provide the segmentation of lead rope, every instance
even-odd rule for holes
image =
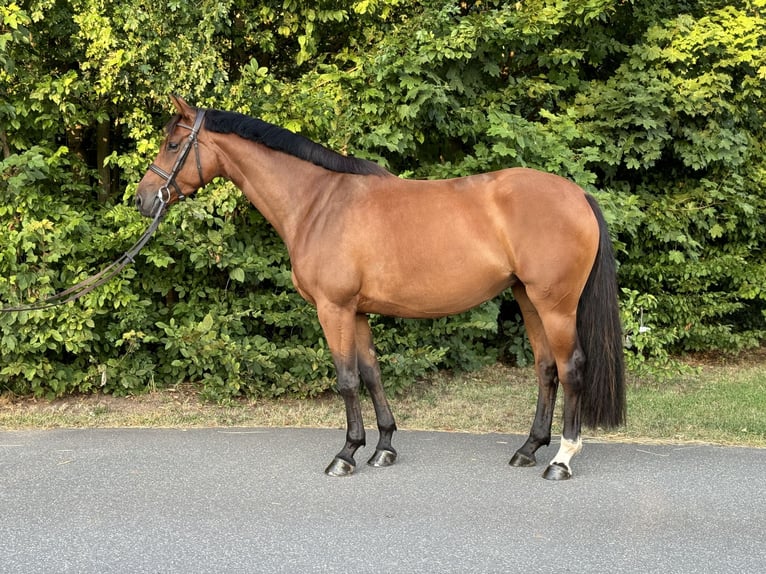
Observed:
[[[161,206],[149,227],[134,245],[120,257],[100,272],[63,291],[57,293],[41,301],[30,304],[0,308],[0,313],[42,310],[74,301],[89,293],[110,280],[117,275],[130,263],[134,262],[134,258],[146,244],[158,227],[165,211],[164,206]]]

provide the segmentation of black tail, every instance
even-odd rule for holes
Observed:
[[[624,372],[623,339],[619,313],[615,258],[607,226],[602,213],[595,199],[589,195],[585,195],[598,221],[600,233],[600,243],[595,262],[579,302],[577,314],[577,333],[586,359],[581,400],[582,423],[592,428],[600,426],[610,428],[624,423],[626,407]]]

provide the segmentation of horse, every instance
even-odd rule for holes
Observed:
[[[368,465],[387,468],[397,460],[391,438],[397,427],[382,386],[368,315],[375,314],[412,318],[435,318],[461,313],[511,289],[520,309],[533,354],[538,386],[537,406],[529,435],[509,461],[515,467],[535,466],[535,451],[550,444],[552,420],[559,383],[563,389],[563,422],[559,449],[542,474],[545,479],[564,480],[572,477],[571,459],[582,449],[581,426],[612,428],[623,424],[626,411],[622,333],[619,315],[615,259],[605,219],[595,199],[576,184],[557,175],[519,167],[459,178],[440,180],[410,180],[397,177],[374,162],[342,155],[291,131],[239,113],[193,107],[179,97],[171,96],[176,113],[165,129],[165,139],[156,158],[137,186],[135,205],[142,215],[152,217],[198,190],[218,176],[232,181],[275,229],[287,247],[296,291],[315,308],[336,369],[338,391],[345,404],[347,422],[345,444],[324,471],[331,476],[348,476],[356,470],[355,452],[367,443],[360,404],[360,380],[367,387],[374,407],[380,437]],[[186,162],[193,149],[195,162]]]

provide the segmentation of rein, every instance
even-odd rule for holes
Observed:
[[[149,240],[159,225],[165,211],[164,207],[158,211],[149,227],[134,245],[120,257],[100,272],[63,291],[57,293],[43,300],[33,304],[7,307],[0,308],[0,313],[42,310],[70,302],[78,299],[104,284],[121,272],[123,268],[133,261],[135,256]]]
[[[0,308],[0,313],[40,310],[49,308],[79,299],[110,280],[123,270],[146,244],[156,230],[172,198],[170,188],[174,191],[178,200],[183,200],[187,197],[182,191],[176,181],[176,177],[183,167],[192,147],[194,148],[197,171],[200,179],[200,187],[204,187],[204,181],[197,137],[201,128],[205,115],[205,110],[198,110],[193,127],[179,123],[178,126],[190,130],[190,134],[169,173],[153,163],[148,169],[165,179],[165,183],[159,188],[156,200],[160,203],[152,222],[149,227],[134,245],[120,257],[100,272],[63,291],[57,293],[37,303]]]

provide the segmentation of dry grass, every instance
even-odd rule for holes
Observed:
[[[616,432],[587,431],[588,436],[609,440],[667,442],[702,442],[766,447],[766,352],[760,351],[743,358],[697,357],[691,361],[697,369],[694,373],[669,382],[631,381],[628,394],[629,424]],[[283,399],[275,400],[238,400],[222,406],[203,402],[193,386],[189,385],[126,398],[98,395],[70,397],[51,401],[0,396],[0,430],[87,427],[184,427],[256,426],[342,428],[346,422],[341,398],[333,394],[310,400]],[[400,429],[437,430],[468,432],[526,433],[532,420],[536,398],[536,384],[532,370],[495,365],[476,372],[456,375],[440,373],[414,386],[405,395],[392,397],[391,403]],[[374,427],[374,413],[368,399],[364,399],[364,415],[368,427]],[[555,422],[554,434],[561,431]]]
[[[317,427],[341,428],[346,423],[341,399],[332,393],[315,399],[236,400],[224,405],[203,402],[193,386],[187,385],[130,397],[117,397],[105,395],[74,396],[50,401],[44,399],[0,397],[0,429],[83,427],[197,427],[242,426]],[[457,377],[442,373],[418,384],[405,395],[390,398],[400,428],[449,430],[479,432],[521,432],[527,429],[535,399],[536,385],[531,371],[499,366]],[[365,420],[374,425],[374,412],[369,400],[363,400]],[[519,402],[524,408],[514,408]]]

